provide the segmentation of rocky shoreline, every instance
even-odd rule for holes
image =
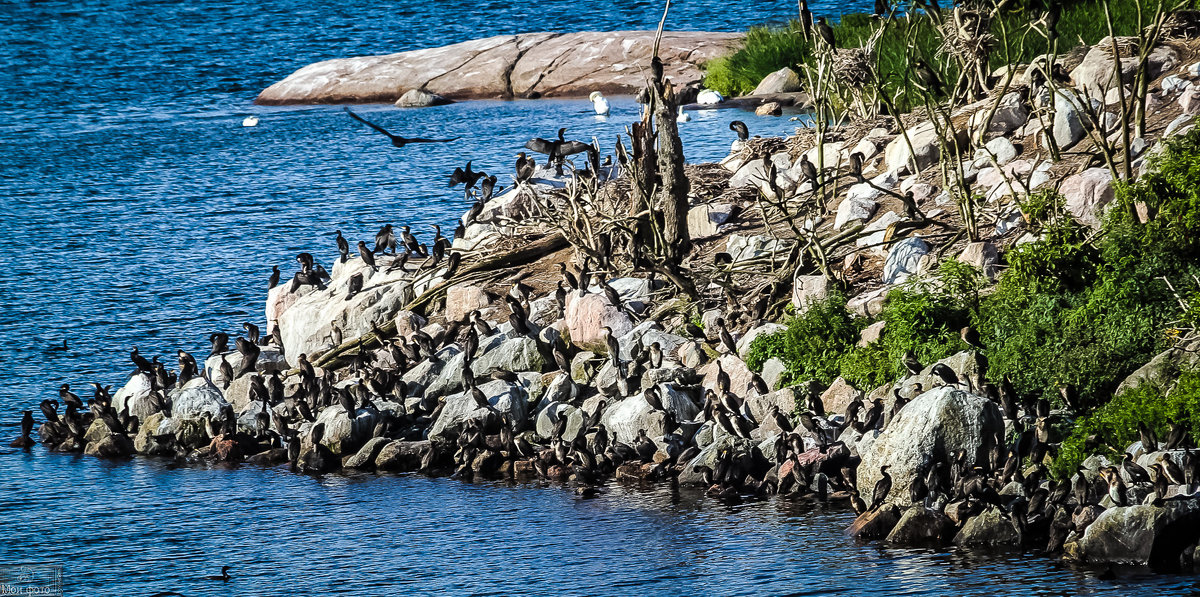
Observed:
[[[1060,189],[1071,217],[1093,227],[1113,199],[1113,176],[1091,162],[1096,129],[1083,118],[1080,100],[1110,111],[1114,102],[1088,95],[1118,77],[1102,43],[1071,65],[1071,84],[1049,94],[1022,68],[1020,88],[957,108],[952,116],[981,147],[961,164],[985,214],[982,238],[968,239],[934,167],[954,142],[918,117],[845,126],[818,148],[811,130],[786,139],[751,137],[736,140],[722,163],[678,166],[687,183],[686,238],[691,247],[677,268],[646,263],[609,214],[630,213],[625,201],[639,183],[639,149],[609,165],[559,173],[543,167],[493,198],[482,197],[451,240],[439,236],[425,244],[388,229],[325,269],[302,253],[299,272],[268,290],[265,334],[250,325],[231,351],[226,336],[216,333],[202,372],[193,356],[179,352],[177,374],[134,353],[135,372],[116,394],[98,386],[86,407],[65,387],[58,403],[44,403],[40,441],[52,450],[117,458],[141,453],[193,462],[256,463],[320,475],[344,469],[561,481],[590,496],[608,481],[697,485],[716,497],[753,499],[770,495],[843,503],[860,514],[847,533],[896,545],[1028,549],[1091,565],[1127,564],[1192,571],[1200,534],[1196,455],[1186,444],[1142,434],[1121,464],[1095,453],[1070,478],[1051,478],[1047,468],[1077,410],[1041,397],[1018,397],[988,373],[987,349],[962,331],[968,349],[931,364],[906,360],[907,374],[878,388],[855,388],[845,381],[784,384],[787,363],[769,358],[758,373],[746,365],[757,339],[782,330],[783,304],[801,314],[840,282],[852,292],[848,306],[861,318],[877,315],[891,288],[924,284],[943,254],[996,278],[1006,250],[1034,240],[1016,197],[1048,184]],[[1131,161],[1140,169],[1168,137],[1188,131],[1200,109],[1200,63],[1183,66],[1191,46],[1164,44],[1151,61],[1153,118]],[[770,202],[784,197],[817,207],[805,221],[772,220]],[[823,258],[836,275],[820,270],[802,251],[807,233],[829,240]],[[1130,384],[1156,375],[1162,362],[1186,359],[1174,348],[1130,378]],[[1050,137],[1078,154],[1050,163],[1040,153]],[[835,184],[831,197],[814,187],[813,164],[821,164]],[[669,188],[670,149],[660,149],[659,176]],[[877,342],[885,326],[864,329],[861,342]],[[671,109],[669,82],[656,91]],[[658,119],[660,135],[671,136],[668,120]]]
[[[555,97],[586,97],[595,90],[612,95],[632,95],[644,86],[655,35],[655,31],[620,31],[616,32],[538,33],[496,36],[445,46],[386,55],[335,59],[308,65],[264,90],[254,102],[264,105],[394,103],[415,90],[450,100]],[[664,32],[659,48],[669,78],[682,87],[698,85],[704,75],[700,65],[732,50],[742,39],[742,34],[711,32]]]

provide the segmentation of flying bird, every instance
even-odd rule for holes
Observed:
[[[407,144],[414,143],[448,143],[456,140],[460,137],[449,139],[408,138],[395,135],[380,126],[368,121],[356,114],[347,107],[343,110],[356,120],[361,122],[391,139],[392,144],[396,147],[403,147]]]

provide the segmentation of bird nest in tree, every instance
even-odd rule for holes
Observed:
[[[838,81],[852,87],[862,87],[871,81],[871,58],[867,51],[862,48],[847,48],[838,50],[834,55],[832,63],[834,73]]]
[[[939,49],[940,53],[952,55],[967,63],[986,62],[990,52],[995,46],[996,38],[990,31],[990,17],[987,13],[961,10],[955,10],[953,19],[948,19],[939,27],[943,42]]]

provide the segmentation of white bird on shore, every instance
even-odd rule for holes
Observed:
[[[676,119],[677,122],[682,123],[691,121],[691,116],[685,112],[683,107],[681,105],[678,109],[678,115]]]
[[[721,103],[724,99],[722,95],[714,90],[704,89],[697,94],[697,103],[704,105],[712,105]]]
[[[246,117],[242,122],[242,127],[252,127],[256,126],[259,122],[259,118],[255,116],[251,115]]]
[[[610,112],[610,103],[599,91],[595,91],[590,94],[589,98],[593,105],[596,114],[600,116],[607,116]]]

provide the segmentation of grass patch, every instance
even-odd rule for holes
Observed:
[[[749,30],[741,48],[729,55],[715,60],[706,65],[705,85],[728,96],[749,94],[765,76],[780,69],[814,62],[814,53],[810,43],[805,39],[800,21],[792,20],[785,26],[755,27]],[[953,82],[959,74],[951,59],[939,59],[937,52],[941,39],[930,19],[916,16],[911,23],[902,18],[894,19],[877,46],[877,70],[888,93],[894,96],[899,93],[898,104],[902,109],[922,103],[912,82],[910,62],[921,57],[939,72],[943,81]],[[991,32],[997,36],[997,45],[990,54],[990,70],[1011,63],[1026,63],[1050,50],[1045,36],[1028,30],[1027,25],[1041,17],[1043,11],[1018,2],[992,22]],[[1063,6],[1058,27],[1059,34],[1058,49],[1060,54],[1082,44],[1091,45],[1108,35],[1102,0],[1079,0]],[[880,22],[864,13],[843,14],[837,22],[831,22],[838,47],[860,47]],[[1138,28],[1138,12],[1135,2],[1110,2],[1115,29],[1118,35],[1135,35]]]

